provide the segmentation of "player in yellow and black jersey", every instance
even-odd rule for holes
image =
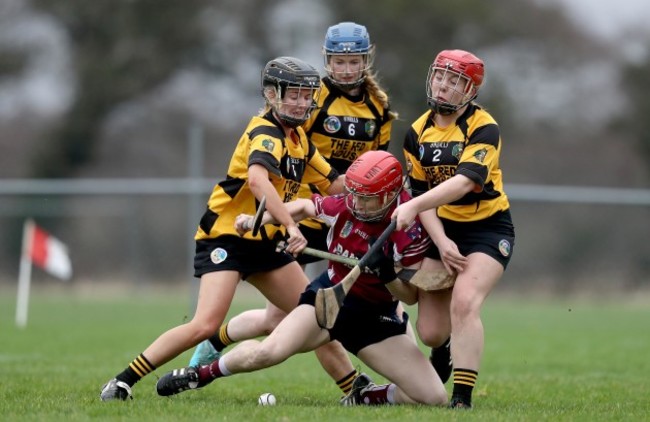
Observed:
[[[326,75],[322,80],[321,90],[317,99],[317,109],[303,126],[310,140],[324,157],[340,174],[344,174],[354,160],[367,151],[388,149],[393,121],[398,115],[391,110],[386,92],[379,84],[372,68],[375,50],[366,27],[353,22],[342,22],[328,28],[322,50]],[[327,250],[326,238],[329,227],[313,218],[300,223],[301,231],[307,239],[310,247],[322,250]],[[309,199],[312,193],[324,193],[312,185],[303,185],[299,196]],[[321,260],[307,255],[300,255],[297,260],[303,265]]]
[[[303,181],[311,181],[325,191],[329,191],[332,182],[337,183],[338,173],[323,158],[313,144],[309,143],[303,130],[299,125],[286,135],[282,125],[274,115],[273,111],[269,110],[262,116],[253,117],[238,143],[230,163],[226,179],[217,184],[208,202],[208,209],[202,218],[196,240],[216,238],[222,235],[235,235],[234,222],[236,216],[242,213],[254,213],[259,201],[251,193],[252,188],[249,173],[252,166],[261,166],[266,172],[270,186],[261,186],[260,192],[267,196],[268,208],[272,210],[271,202],[288,202],[298,197],[299,188]],[[268,225],[261,228],[260,232],[255,238],[264,240],[273,239],[277,242],[285,237],[284,226],[276,226]],[[246,236],[251,238],[250,231]],[[335,190],[341,190],[339,185]]]
[[[478,375],[484,336],[480,314],[482,303],[501,277],[511,258],[515,237],[507,196],[504,191],[500,161],[502,142],[498,125],[487,111],[474,102],[484,78],[484,62],[473,54],[462,50],[446,50],[439,53],[429,68],[426,85],[429,110],[414,122],[405,138],[404,147],[414,199],[399,206],[394,213],[398,229],[409,226],[418,214],[435,243],[422,265],[423,269],[445,269],[458,272],[454,288],[439,292],[419,292],[417,332],[423,342],[432,347],[431,361],[438,372],[451,373],[450,352],[453,359],[454,387],[450,404],[451,408],[471,408],[472,393]]]
[[[367,29],[363,26],[352,22],[342,22],[327,29],[323,49],[326,74],[322,79],[321,89],[317,98],[316,110],[302,126],[313,144],[334,169],[343,175],[353,161],[364,152],[380,149],[386,150],[389,144],[392,122],[397,116],[390,109],[387,95],[377,81],[371,68],[374,55],[374,47],[371,43]],[[190,360],[189,366],[198,366],[215,360],[226,346],[240,340],[270,333],[286,314],[268,301],[266,308],[246,311],[233,317],[212,337],[198,346]],[[300,231],[307,240],[310,247],[324,251],[328,250],[327,239],[328,225],[316,219],[306,219],[299,224]],[[299,197],[310,199],[313,192],[324,195],[328,193],[315,184],[307,182],[301,185]],[[357,374],[356,370],[339,378],[338,384],[344,393],[348,393]],[[303,267],[323,259],[304,254],[297,256],[297,260]],[[317,273],[322,268],[316,268]],[[253,213],[248,209],[247,214]]]
[[[267,63],[262,73],[262,91],[266,106],[262,115],[253,117],[241,138],[232,157],[226,179],[215,186],[196,234],[195,275],[201,279],[197,307],[193,319],[162,334],[121,372],[103,386],[100,395],[101,400],[125,400],[131,397],[131,387],[144,376],[214,334],[223,322],[231,304],[240,279],[244,279],[259,290],[273,306],[287,313],[297,306],[299,298],[309,281],[293,256],[275,251],[275,241],[287,234],[290,251],[300,250],[307,242],[283,204],[297,197],[301,182],[311,183],[331,194],[343,192],[343,179],[308,141],[301,126],[313,111],[315,95],[320,87],[320,76],[314,68],[301,60],[289,57],[279,57]],[[241,213],[253,213],[262,196],[266,197],[267,210],[281,225],[263,225],[259,235],[239,237],[234,227],[235,218]],[[337,341],[319,347],[317,355],[330,375],[339,383],[344,376],[356,373],[345,351]],[[194,366],[184,372],[189,386],[198,375]]]

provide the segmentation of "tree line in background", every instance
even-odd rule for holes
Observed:
[[[506,89],[511,80],[526,78],[518,67],[500,68],[497,60],[487,63],[487,86],[480,98],[497,118],[504,134],[504,164],[507,182],[617,185],[617,181],[603,173],[600,157],[607,157],[610,166],[624,168],[622,183],[646,185],[650,174],[650,100],[645,92],[650,90],[650,60],[647,56],[633,62],[621,60],[619,50],[581,34],[558,10],[533,1],[503,0],[496,3],[477,0],[438,2],[423,0],[399,2],[389,0],[355,1],[332,0],[323,3],[332,17],[326,25],[350,19],[366,25],[377,48],[376,69],[402,119],[394,127],[392,151],[401,156],[401,138],[410,122],[425,110],[424,79],[429,64],[439,50],[460,47],[477,52],[498,50],[499,46],[528,49],[547,68],[569,72],[585,63],[610,62],[620,67],[621,89],[626,96],[625,112],[591,132],[586,124],[568,126],[544,119],[522,120],[516,116],[522,112],[517,102],[532,94],[534,81],[514,99]],[[177,109],[163,110],[160,118],[143,117],[141,126],[129,133],[134,137],[122,143],[136,143],[145,138],[153,143],[144,157],[137,148],[111,155],[101,152],[118,146],[108,145],[107,123],[124,104],[148,95],[184,67],[200,68],[217,78],[240,70],[233,67],[232,39],[215,37],[209,26],[223,24],[223,19],[210,20],[210,16],[236,17],[238,53],[249,58],[256,74],[270,56],[292,53],[279,50],[268,21],[283,18],[278,9],[288,14],[300,9],[300,2],[182,0],[178,1],[137,0],[133,1],[32,0],[31,7],[61,23],[70,41],[76,85],[71,105],[61,117],[47,123],[25,156],[22,171],[4,177],[66,178],[96,176],[98,167],[115,169],[114,178],[130,174],[133,168],[155,167],[156,177],[174,177],[186,174],[184,148],[178,146],[185,126],[195,118]],[[531,246],[528,266],[544,272],[544,266],[582,271],[592,257],[607,253],[608,245],[595,245],[587,227],[568,227],[572,243],[550,253],[542,243]],[[229,152],[241,129],[227,129],[206,121],[206,137],[214,141],[206,155],[206,176],[222,178]],[[12,50],[0,55],[0,78],[9,79],[26,65],[30,52]],[[519,215],[519,231],[543,239],[546,227]],[[164,221],[152,218],[144,243],[159,244]],[[641,245],[629,265],[647,275],[650,269]],[[550,225],[561,226],[573,212],[558,210],[547,215]],[[611,235],[615,245],[621,240],[614,227],[605,233],[602,228],[611,216],[596,217],[602,234]],[[170,239],[185,237],[181,228],[163,230]],[[5,136],[0,144],[16,150],[21,145],[10,144],[12,136]],[[1,127],[2,134],[19,134],[21,129]],[[521,213],[531,213],[538,205],[521,205]],[[564,259],[577,248],[585,253],[570,260]],[[596,159],[590,156],[590,148],[603,151]],[[226,101],[221,109],[211,111],[218,115],[229,108]],[[256,91],[256,87],[241,87],[244,92]],[[560,111],[570,115],[580,110],[568,109]],[[240,116],[242,129],[249,116]],[[167,265],[161,265],[161,273],[168,273]],[[143,208],[157,211],[158,204]],[[577,220],[582,209],[574,210]],[[556,98],[549,96],[551,107]],[[642,236],[633,241],[644,243]]]

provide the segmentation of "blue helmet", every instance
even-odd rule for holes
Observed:
[[[324,67],[329,79],[336,85],[343,88],[353,88],[362,84],[371,65],[374,57],[374,46],[371,44],[369,34],[365,26],[351,22],[342,22],[333,26],[329,27],[326,33],[323,49],[324,63]],[[361,56],[362,62],[360,68],[345,72],[334,72],[331,63],[332,57],[343,55],[357,55]],[[337,73],[353,73],[357,76],[353,79],[342,80],[342,76],[337,77]]]

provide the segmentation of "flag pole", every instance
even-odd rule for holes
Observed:
[[[16,326],[24,328],[27,323],[29,295],[32,265],[31,260],[31,252],[34,227],[34,221],[31,219],[26,219],[24,225],[20,263],[17,298],[16,313]]]

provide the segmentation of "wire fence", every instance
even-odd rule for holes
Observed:
[[[53,229],[56,235],[70,246],[76,279],[104,284],[120,280],[137,287],[192,280],[194,247],[193,235],[216,179],[187,177],[180,178],[106,179],[26,179],[0,180],[0,257],[5,264],[0,269],[0,283],[16,283],[20,243],[20,229],[25,218],[32,218]],[[506,184],[505,189],[511,201],[517,234],[515,254],[502,283],[506,288],[535,287],[555,289],[573,289],[576,285],[595,289],[605,286],[626,289],[650,283],[650,189],[520,184]]]

